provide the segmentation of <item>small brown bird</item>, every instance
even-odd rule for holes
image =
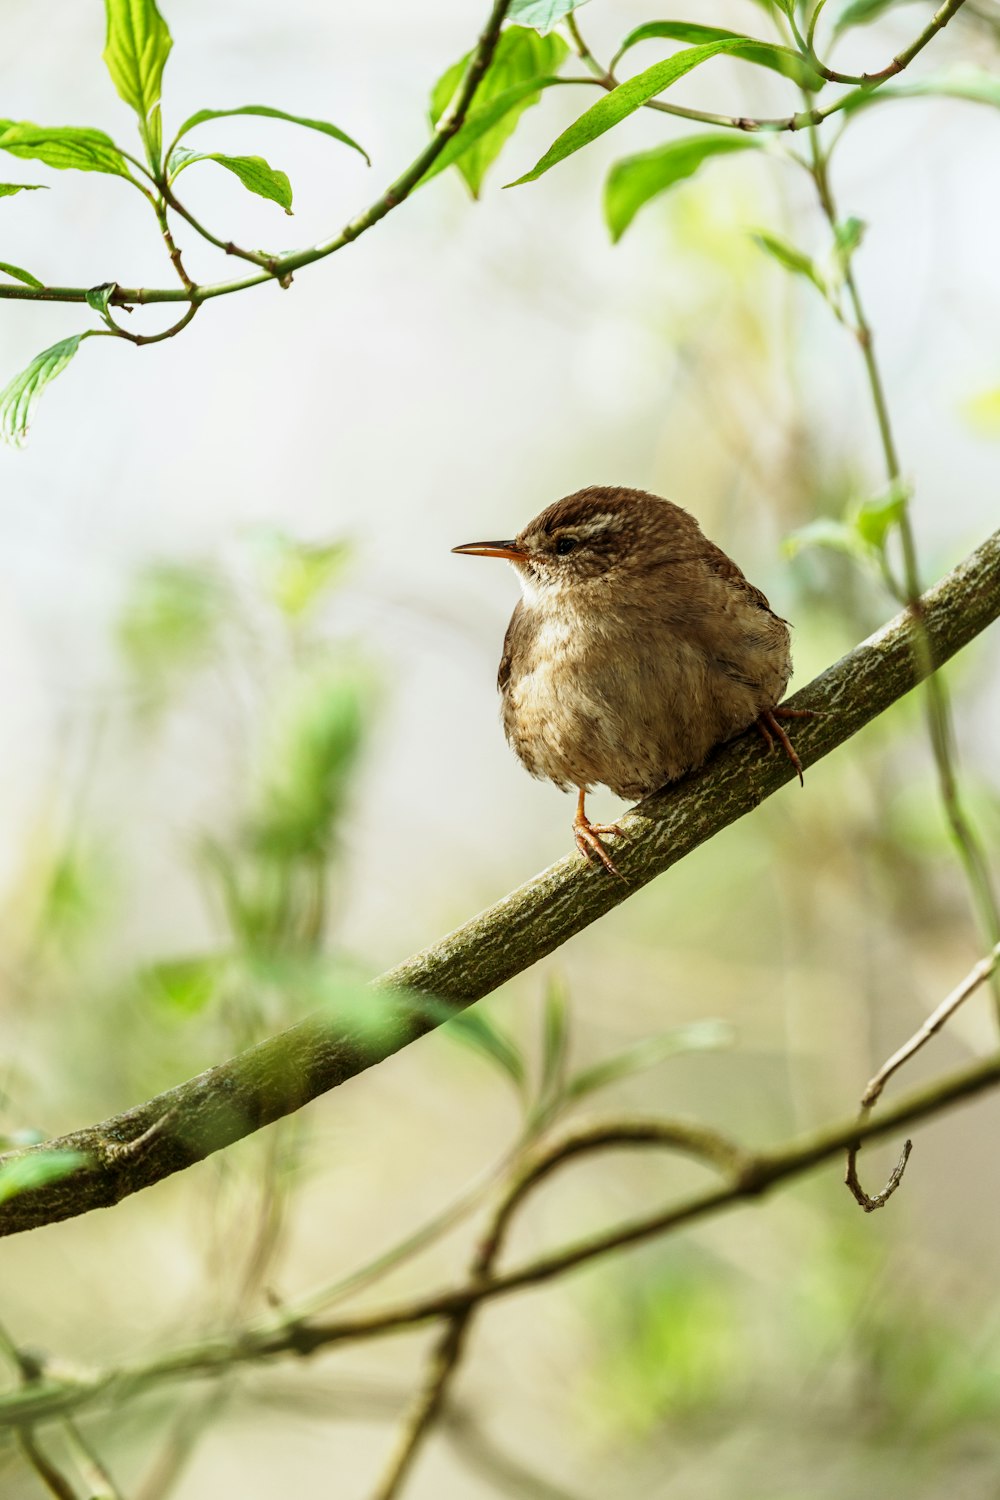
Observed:
[[[676,505],[640,490],[590,486],[547,507],[512,540],[464,544],[455,553],[506,558],[517,571],[523,594],[507,629],[498,677],[506,738],[530,774],[579,791],[573,834],[580,852],[618,873],[600,835],[623,832],[615,825],[593,825],[585,814],[585,795],[594,785],[605,785],[621,798],[635,801],[701,765],[714,747],[756,724],[770,750],[776,735],[802,780],[802,765],[776,715],[798,717],[795,711],[776,708],[792,671],[789,628],[728,555],[704,536],[695,518]]]

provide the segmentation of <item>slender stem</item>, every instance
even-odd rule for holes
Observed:
[[[908,47],[895,56],[886,67],[876,72],[854,75],[841,73],[819,64],[819,71],[826,80],[841,84],[876,86],[895,76],[906,68],[909,64],[928,44],[933,38],[955,15],[966,0],[945,0],[931,20]],[[810,27],[809,37],[811,42],[812,31]]]
[[[927,726],[937,773],[940,797],[951,836],[964,871],[976,917],[987,946],[994,947],[1000,940],[1000,911],[987,854],[962,802],[959,786],[947,686],[939,672],[922,614],[920,574],[916,542],[907,498],[898,521],[903,567],[903,592],[897,596],[909,608],[914,620],[914,647],[919,675],[925,679],[924,703]],[[903,476],[872,331],[860,293],[849,252],[844,262],[844,284],[853,317],[855,335],[862,355],[880,439],[889,484],[905,495]],[[821,206],[833,234],[837,233],[838,214],[830,183],[827,155],[822,151],[815,130],[811,130],[812,172]],[[993,974],[991,983],[999,1022],[1000,1018],[1000,975]],[[952,0],[952,14],[963,0]]]

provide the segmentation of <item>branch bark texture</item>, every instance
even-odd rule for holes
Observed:
[[[15,1233],[116,1203],[272,1122],[383,1060],[538,961],[792,780],[794,773],[785,757],[764,754],[756,735],[747,734],[719,749],[702,769],[643,801],[621,821],[630,841],[615,855],[627,884],[591,866],[573,852],[440,941],[380,977],[372,997],[372,1018],[314,1017],[113,1118],[37,1147],[0,1156],[0,1168],[15,1159],[55,1150],[84,1152],[88,1162],[69,1176],[20,1193],[0,1205],[0,1234]],[[795,746],[806,768],[832,752],[917,685],[924,672],[913,615],[906,610],[789,699],[791,706],[818,712],[796,728]],[[940,666],[1000,616],[1000,535],[998,530],[922,597],[921,616],[936,667]]]

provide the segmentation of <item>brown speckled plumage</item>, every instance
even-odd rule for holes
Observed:
[[[592,487],[554,503],[515,538],[528,560],[515,563],[524,591],[506,634],[498,681],[503,698],[503,722],[508,739],[529,772],[564,787],[605,785],[621,797],[635,800],[701,764],[715,745],[744,730],[780,699],[791,673],[789,629],[730,558],[704,536],[694,518],[675,504],[634,489]],[[554,551],[561,537],[579,538],[576,549],[563,558]]]
[[[757,723],[769,747],[776,735],[801,776],[801,765],[774,711],[791,675],[789,628],[735,563],[703,534],[696,520],[678,506],[639,490],[592,486],[558,501],[535,518],[512,541],[468,544],[455,551],[508,558],[518,573],[523,595],[508,625],[498,677],[505,733],[529,773],[580,791],[574,832],[581,851],[619,873],[598,835],[621,830],[592,826],[584,811],[585,792],[603,784],[625,800],[640,798],[702,764],[713,747]]]

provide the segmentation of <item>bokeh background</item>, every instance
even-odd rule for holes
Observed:
[[[807,177],[779,154],[725,159],[644,213],[613,248],[599,213],[606,165],[679,131],[679,122],[642,113],[538,183],[503,192],[593,96],[564,88],[527,114],[477,204],[449,172],[346,251],[276,287],[218,300],[178,339],[145,351],[95,339],[46,395],[26,449],[0,452],[0,934],[0,1128],[10,1141],[61,1132],[131,1105],[308,1011],[321,985],[349,987],[428,943],[567,850],[571,804],[528,778],[502,743],[494,671],[517,584],[507,568],[449,556],[452,544],[515,531],[550,500],[590,482],[640,485],[688,507],[793,622],[799,685],[894,612],[878,581],[845,556],[781,548],[790,531],[882,489],[878,442],[855,347],[816,296],[757,251],[748,231],[770,225],[812,252],[827,246]],[[996,1104],[988,1100],[921,1131],[904,1187],[884,1213],[864,1218],[830,1169],[781,1196],[490,1308],[476,1327],[448,1423],[421,1459],[407,1493],[461,1500],[497,1495],[604,1497],[995,1495],[1000,1405]],[[846,1113],[872,1072],[981,954],[941,815],[918,702],[908,701],[620,909],[484,1004],[487,1015],[535,1060],[546,985],[564,986],[578,1065],[678,1024],[716,1017],[733,1028],[730,1047],[683,1053],[605,1093],[593,1108],[693,1116],[756,1145]],[[334,1282],[432,1218],[501,1157],[518,1132],[517,1099],[489,1064],[440,1035],[423,1041],[285,1123],[112,1210],[3,1242],[0,1316],[16,1341],[86,1368],[139,1359]],[[953,100],[887,105],[852,124],[835,158],[839,203],[870,226],[857,265],[882,360],[927,581],[997,525],[998,112]],[[200,107],[262,102],[332,120],[364,142],[376,165],[280,123],[217,121],[204,143],[264,155],[293,178],[294,220],[207,165],[184,178],[195,213],[239,242],[287,248],[329,235],[379,192],[422,141],[430,85],[470,45],[481,16],[456,0],[389,6],[168,1],[167,127]],[[423,1332],[153,1394],[84,1423],[127,1495],[155,1500],[163,1455],[185,1459],[171,1491],[190,1500],[222,1494],[369,1493],[428,1344]],[[3,257],[54,283],[170,284],[153,219],[116,179],[11,163],[8,177],[52,186],[2,203]],[[0,63],[5,117],[101,126],[126,144],[132,126],[101,65],[102,7],[40,0],[4,6]],[[515,1259],[637,1212],[701,1179],[695,1168],[642,1153],[577,1166],[540,1193],[518,1226]],[[991,850],[1000,836],[997,641],[985,637],[948,669],[966,800]],[[797,103],[784,81],[722,59],[678,85],[677,101],[737,113],[788,113]],[[87,321],[78,308],[2,303],[2,378]],[[460,1278],[473,1233],[466,1225],[357,1299],[368,1306]],[[837,56],[843,67],[878,67],[924,25],[930,7],[909,3],[853,34]],[[995,1044],[990,1006],[981,996],[910,1070],[911,1082]],[[928,49],[926,68],[959,59],[997,68],[997,32],[985,3]],[[579,22],[599,57],[653,11],[641,4],[592,0]],[[12,1443],[1,1441],[0,1490],[14,1500],[42,1493]],[[734,1],[688,17],[753,30],[767,23],[755,4]],[[231,272],[181,227],[177,236],[199,280]],[[883,1180],[892,1149],[865,1152],[865,1178]],[[313,955],[312,980],[283,964],[289,948]]]

